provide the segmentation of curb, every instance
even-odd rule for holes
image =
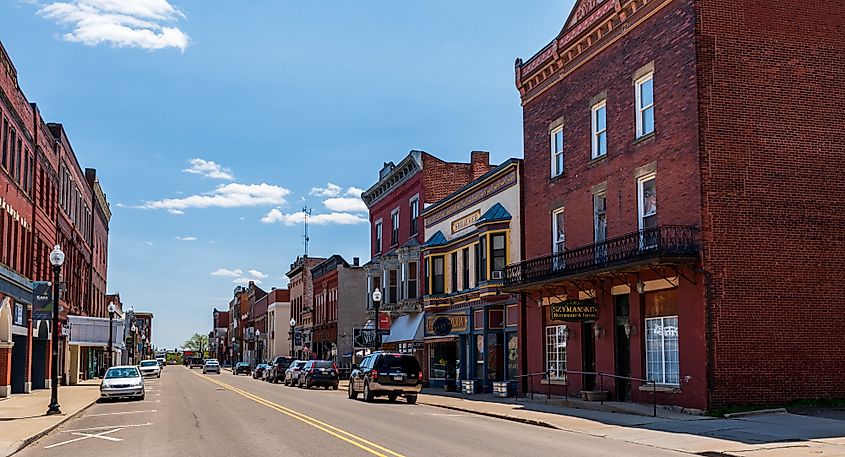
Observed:
[[[421,400],[418,404],[422,405],[440,408],[468,413],[478,415],[495,418],[536,426],[558,430],[564,430],[548,422],[537,420],[524,418],[503,414],[479,411],[466,408],[430,403]]]
[[[787,409],[783,408],[776,408],[772,409],[766,409],[751,411],[726,414],[723,416],[728,419],[735,419],[752,416],[762,415],[769,414],[773,414],[788,413]]]
[[[66,422],[77,417],[98,401],[96,399],[84,406],[72,415],[66,416],[59,422],[32,436],[23,440],[16,450],[8,454],[7,457],[11,457],[21,451],[34,442],[45,436]]]

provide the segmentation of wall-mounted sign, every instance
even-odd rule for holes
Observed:
[[[353,346],[356,348],[374,348],[376,339],[375,329],[353,328]]]
[[[24,326],[24,305],[21,303],[15,303],[14,307],[13,318],[13,324],[19,326]]]
[[[557,321],[581,321],[596,320],[598,317],[598,306],[594,300],[569,300],[559,303],[554,303],[550,305],[550,319]]]
[[[426,319],[426,324],[427,334],[432,335],[444,336],[450,334],[466,332],[468,327],[468,316],[465,314],[450,314],[448,315],[440,315],[428,316]]]
[[[456,220],[451,223],[451,230],[452,234],[454,234],[472,226],[481,216],[481,210],[476,211],[468,215]]]
[[[32,317],[33,321],[40,320],[48,320],[52,318],[52,303],[50,291],[51,283],[44,281],[40,281],[36,282],[33,282],[33,308]]]
[[[391,320],[389,312],[380,312],[378,318],[378,326],[380,333],[384,335],[390,333],[391,325]]]

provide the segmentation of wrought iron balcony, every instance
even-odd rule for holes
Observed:
[[[697,237],[698,228],[691,226],[682,226],[666,225],[629,233],[615,238],[550,255],[535,258],[507,266],[505,270],[505,287],[510,288],[574,277],[580,275],[596,273],[630,265],[677,261],[683,259],[697,258],[700,249]]]

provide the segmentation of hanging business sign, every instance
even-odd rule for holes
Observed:
[[[374,329],[353,328],[353,344],[354,348],[375,348],[376,344],[376,333]]]
[[[382,335],[389,335],[391,327],[391,320],[389,312],[380,312],[378,318],[378,323],[379,333]]]
[[[32,317],[33,321],[40,320],[47,320],[51,319],[53,310],[50,291],[51,283],[44,281],[33,282],[33,306]]]
[[[550,306],[550,319],[557,321],[583,321],[596,320],[598,317],[598,306],[594,300],[569,300],[558,303],[552,303]]]

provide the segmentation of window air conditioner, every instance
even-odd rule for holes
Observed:
[[[503,271],[499,270],[493,270],[491,274],[491,278],[494,280],[500,280],[504,278],[504,276]]]

